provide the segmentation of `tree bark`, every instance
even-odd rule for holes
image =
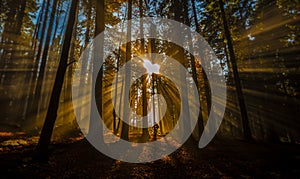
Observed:
[[[57,115],[59,105],[59,101],[62,88],[67,67],[70,46],[71,44],[72,33],[75,20],[76,10],[78,4],[78,0],[72,0],[71,7],[69,12],[69,16],[67,28],[65,34],[64,41],[60,58],[60,60],[52,92],[48,109],[46,117],[41,133],[40,138],[37,145],[35,158],[38,160],[47,160],[49,155],[48,147],[50,143],[53,130]]]
[[[36,43],[37,43],[36,39],[38,35],[37,35],[40,28],[43,16],[43,14],[46,3],[43,3],[42,7],[37,20],[37,24],[35,25],[35,29],[32,36],[32,42],[31,46],[34,51],[35,51],[36,47]]]
[[[36,89],[35,100],[36,108],[40,107],[43,105],[38,105],[38,101],[40,101],[41,94],[42,90],[43,81],[45,73],[45,69],[47,60],[50,43],[51,36],[52,32],[54,19],[57,5],[57,0],[54,0],[52,9],[50,17],[50,21],[48,27],[45,44],[42,56],[40,68],[37,82]],[[39,111],[38,109],[37,111]]]
[[[102,116],[103,105],[102,102],[102,94],[103,94],[102,90],[103,86],[102,82],[103,78],[103,65],[100,69],[100,70],[96,79],[95,89],[92,90],[97,90],[97,96],[92,96],[92,98],[96,98],[97,106],[98,110],[92,107],[90,112],[90,119],[89,130],[88,135],[94,136],[99,134],[100,140],[99,142],[104,143],[103,134],[103,129],[102,122],[101,120],[92,118],[93,114],[99,112],[100,116]],[[96,19],[95,32],[94,36],[96,37],[98,34],[102,33],[105,29],[105,8],[104,10],[105,1],[103,0],[97,0],[96,3]],[[97,59],[98,60],[98,58],[94,55],[98,54],[95,50],[95,49],[100,51],[99,55],[100,54],[103,54],[103,47],[101,47],[97,46],[104,43],[104,39],[99,39],[102,41],[100,42],[95,43],[94,53],[93,56],[94,54],[93,60]],[[93,72],[94,74],[94,71],[95,67],[92,67]],[[102,62],[103,59],[99,59]]]
[[[22,26],[23,24],[23,20],[25,15],[25,11],[27,0],[22,0],[21,3],[20,11],[19,12],[16,19],[17,21],[16,27],[15,31],[16,29],[16,34],[19,35],[21,35]]]
[[[143,104],[142,102],[143,109],[142,113],[145,118],[143,121],[143,125],[144,127],[142,130],[142,140],[148,140],[150,137],[148,129],[144,126],[148,126],[147,109],[148,104],[147,95],[147,77],[144,78],[142,82],[142,98]],[[139,0],[139,4],[140,18],[143,18],[143,1],[141,0]],[[142,38],[141,41],[141,54],[144,54],[145,52],[145,42],[144,38]],[[143,20],[140,20],[141,34],[141,36],[144,37],[143,24]]]
[[[41,33],[41,37],[39,45],[38,50],[36,57],[36,66],[38,67],[39,62],[41,53],[42,53],[42,49],[43,45],[45,32],[47,24],[48,14],[50,4],[50,0],[47,0],[46,8],[45,12],[45,16],[43,20],[42,30]]]
[[[40,41],[38,46],[38,50],[37,54],[35,58],[35,62],[36,78],[39,78],[40,73],[39,70],[40,57],[42,52],[44,41],[45,32],[47,24],[48,14],[50,4],[50,0],[47,0],[47,2],[45,12],[45,16],[43,20],[43,23],[42,28]],[[40,92],[35,91],[38,89],[38,82],[37,80],[36,85],[34,91],[33,99],[29,100],[31,101],[31,109],[29,112],[37,115],[38,118],[38,112],[39,100],[38,96]]]
[[[180,74],[181,92],[180,90],[182,104],[181,105],[181,111],[183,112],[182,117],[183,115],[183,120],[188,122],[183,122],[181,128],[182,128],[184,133],[189,135],[191,130],[192,131],[190,123],[190,112],[188,100],[188,93],[186,74],[184,73],[185,74]],[[174,9],[174,19],[177,21],[185,24],[186,22],[184,11],[184,7],[183,8],[182,10],[181,6],[184,6],[185,6],[185,2],[184,2],[180,0],[175,0]],[[180,47],[176,47],[178,51],[176,55],[176,59],[185,67],[187,67],[187,60],[186,55],[184,49]],[[180,40],[186,40],[184,36],[184,34],[176,32],[176,34]],[[188,142],[191,138],[191,134],[190,136],[187,141]]]
[[[234,49],[233,47],[231,35],[228,24],[224,9],[224,4],[222,0],[219,0],[220,10],[221,8],[221,14],[223,22],[224,29],[224,33],[227,40],[228,49],[233,72],[234,78],[237,94],[239,104],[242,120],[243,131],[245,139],[249,140],[253,140],[251,132],[249,125],[249,121],[247,111],[243,94],[242,89],[241,83],[238,71],[235,55]]]
[[[210,89],[208,79],[207,79],[205,71],[202,68],[202,72],[201,72],[203,77],[204,85],[204,89],[201,90],[204,91],[205,96],[206,100],[207,110],[207,115],[209,115],[211,104],[210,93]],[[192,4],[192,8],[194,20],[196,28],[196,32],[200,33],[200,30],[198,21],[196,8],[195,4],[195,0],[191,0]],[[204,61],[204,59],[200,59],[202,60],[203,63]],[[205,64],[201,64],[202,67]],[[208,116],[207,117],[208,119]]]
[[[129,125],[127,124],[129,121],[128,110],[130,109],[124,109],[123,112],[124,115],[122,116],[124,117],[123,121],[128,121],[127,122],[123,122],[122,126],[121,137],[121,138],[125,140],[129,140]],[[125,70],[126,75],[125,76],[125,91],[124,98],[123,103],[124,101],[124,107],[127,107],[127,100],[130,100],[128,99],[126,94],[130,89],[131,69],[129,65],[126,65]],[[126,45],[126,61],[130,61],[131,59],[131,23],[128,23],[127,26],[127,39],[128,43]],[[128,20],[131,20],[132,16],[132,0],[128,0]]]
[[[190,61],[192,70],[192,76],[194,81],[197,88],[198,96],[200,97],[199,101],[201,98],[201,94],[199,85],[197,72],[195,62],[195,58],[192,54],[191,57],[190,55],[191,59]],[[198,122],[197,120],[198,125],[199,135],[201,135],[204,130],[204,126],[202,112],[202,108],[200,103],[199,109]],[[197,19],[197,16],[195,7],[194,0],[192,0],[192,4],[193,8],[194,18],[196,26],[196,31],[199,30]],[[187,25],[190,26],[191,24],[191,23],[188,16],[188,7],[187,2],[184,7],[184,12],[186,17]],[[189,49],[193,51],[193,47],[194,46],[190,45]],[[188,34],[188,37],[191,41],[191,34]]]

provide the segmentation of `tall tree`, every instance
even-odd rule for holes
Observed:
[[[59,1],[55,0],[54,0],[51,13],[46,36],[46,39],[42,56],[41,63],[39,70],[36,88],[36,94],[35,103],[37,108],[38,102],[40,100],[42,89],[43,82],[45,73],[45,69],[47,60],[50,43],[53,27],[54,27],[53,24],[56,11],[57,3]],[[41,105],[38,106],[41,107]]]
[[[235,54],[233,46],[232,41],[231,35],[227,20],[224,9],[224,4],[222,0],[219,0],[219,4],[221,11],[221,15],[223,22],[224,30],[224,34],[226,38],[227,42],[228,49],[233,72],[236,89],[239,105],[242,119],[242,123],[244,135],[245,139],[250,140],[252,140],[253,139],[249,125],[249,121],[246,107],[244,97],[242,90],[242,87],[236,62]]]
[[[149,132],[147,127],[146,129],[147,123],[148,125],[147,110],[148,103],[147,96],[147,77],[146,77],[142,79],[142,99],[143,113],[142,113],[145,118],[143,121],[143,125],[144,127],[142,130],[142,139],[145,140],[149,139]],[[139,4],[140,18],[143,18],[144,14],[143,9],[143,1],[141,0],[139,0]],[[144,54],[145,52],[145,42],[144,38],[141,39],[141,54]],[[144,36],[143,25],[143,20],[140,20],[141,34],[142,37]]]
[[[39,71],[40,55],[41,57],[44,41],[45,33],[47,24],[49,7],[50,5],[50,0],[47,0],[45,8],[43,23],[41,27],[41,29],[38,29],[36,35],[37,37],[39,34],[39,30],[41,30],[41,35],[40,40],[38,46],[38,50],[35,58],[35,62],[34,67],[36,71],[36,75],[35,78],[39,78]],[[40,93],[35,90],[34,91],[34,96],[31,97],[30,100],[31,101],[30,108],[28,112],[31,113],[36,113],[37,115],[39,103],[38,102]],[[44,6],[43,5],[42,9],[43,11]],[[38,86],[35,87],[38,88]],[[44,12],[40,12],[42,13]]]
[[[44,160],[48,159],[49,155],[48,147],[50,143],[53,130],[57,115],[59,105],[59,101],[62,88],[64,80],[64,78],[68,65],[69,48],[70,49],[73,28],[76,16],[76,11],[78,4],[78,0],[72,0],[71,5],[71,7],[69,13],[68,24],[66,29],[65,34],[63,45],[61,53],[60,60],[55,80],[53,87],[49,105],[44,124],[41,133],[36,150],[36,159],[40,160]]]
[[[39,13],[35,27],[32,37],[32,44],[31,46],[34,51],[36,48],[38,33],[39,30],[41,25],[43,16],[44,14],[44,10],[46,3],[43,3],[41,9]]]
[[[193,55],[191,55],[190,60],[191,58],[190,62],[192,70],[192,76],[198,91],[200,99],[201,99],[201,92],[199,92],[200,88],[201,89],[199,85],[198,76],[196,67],[196,63],[195,59]],[[198,126],[199,134],[201,135],[204,129],[204,125],[203,121],[202,110],[203,109],[200,104],[200,111],[198,117]],[[199,34],[199,27],[198,23],[196,10],[195,5],[195,0],[191,0],[192,2],[192,6],[194,18],[196,29],[196,30]],[[184,14],[186,21],[186,25],[191,26],[191,23],[188,14],[189,13],[188,8],[188,3],[184,3]],[[194,50],[193,49],[192,45],[189,46],[190,50]],[[191,39],[191,34],[187,34],[189,35],[189,39]],[[203,69],[202,72],[204,73]]]
[[[187,83],[188,85],[187,78],[187,74],[183,73],[185,74],[180,74],[180,79],[181,87],[180,85],[181,91],[181,102],[182,102],[181,106],[181,110],[183,113],[183,119],[187,121],[188,122],[184,122],[183,126],[181,126],[186,134],[190,132],[192,129],[191,130],[190,119],[190,112],[188,100],[188,93]],[[181,8],[182,5],[185,5],[185,2],[182,0],[173,0],[173,6],[174,20],[185,24],[186,21],[184,13],[184,8]],[[175,54],[175,59],[176,59],[185,67],[187,67],[187,59],[186,52],[182,47],[176,46],[175,49],[176,47],[177,54]],[[175,35],[182,41],[186,40],[184,34],[181,33],[183,32],[175,32],[174,36]],[[188,142],[190,142],[192,138],[190,136]]]
[[[209,83],[205,73],[207,73],[203,70],[201,70],[202,74],[201,75],[203,76],[203,80],[202,80],[204,84],[203,83],[204,89],[204,90],[202,89],[204,92],[206,98],[207,108],[207,114],[209,114],[210,106],[211,106],[210,93]],[[201,33],[200,26],[198,18],[198,15],[195,3],[195,0],[191,0],[192,9],[193,15],[193,19],[195,24],[196,32]],[[202,60],[202,63],[204,63],[204,60]],[[205,64],[201,64],[202,67]],[[199,86],[201,85],[199,84],[198,84]],[[189,23],[188,25],[190,26]],[[194,68],[193,66],[192,68]]]
[[[24,17],[25,15],[25,11],[27,0],[22,0],[21,3],[21,5],[19,13],[18,13],[16,18],[17,22],[16,25],[16,29],[15,29],[17,34],[20,35],[21,35],[22,26]]]
[[[128,107],[127,102],[128,104],[127,100],[130,98],[127,98],[127,93],[130,89],[130,78],[131,70],[130,65],[126,65],[125,70],[126,75],[125,76],[125,92],[123,100],[124,104],[124,107]],[[121,138],[125,140],[128,140],[129,138],[129,126],[126,122],[129,122],[128,109],[123,109],[123,117],[124,117],[123,121],[125,120],[127,121],[122,124]],[[127,23],[127,41],[128,43],[126,45],[126,61],[129,61],[131,58],[131,23],[129,23],[131,22]],[[132,0],[128,0],[128,14],[127,19],[130,20],[131,20],[132,16]]]
[[[38,65],[40,61],[40,57],[42,52],[44,41],[44,37],[46,30],[48,18],[49,7],[50,5],[50,0],[47,0],[46,6],[44,20],[43,18],[43,23],[41,31],[41,36],[39,44],[38,51],[36,57],[36,63],[37,65],[35,66],[39,66]]]
[[[104,31],[105,27],[105,8],[104,10],[105,1],[103,0],[98,0],[94,3],[96,3],[95,7],[96,9],[96,17],[95,22],[96,20],[95,33],[94,35],[95,37]],[[92,118],[93,114],[97,113],[96,109],[95,108],[91,108],[89,130],[88,135],[94,136],[99,134],[100,140],[102,140],[98,142],[103,142],[102,122],[101,120]],[[95,87],[96,88],[92,90],[97,90],[97,96],[95,96],[97,104],[98,111],[101,117],[102,116],[103,104],[102,98],[103,96],[102,87],[103,89],[103,66],[102,66],[95,81],[96,81]],[[99,44],[103,43],[102,44],[104,43],[104,39],[100,39],[100,42],[96,42],[95,45],[93,55],[94,55],[93,59],[96,60],[101,60],[102,63],[104,59],[100,59],[95,55],[98,54],[103,54],[103,47],[99,47],[102,46]],[[94,73],[95,67],[94,66],[93,65],[92,69]],[[96,51],[98,51],[101,53],[96,53]],[[94,98],[94,96],[91,97]]]

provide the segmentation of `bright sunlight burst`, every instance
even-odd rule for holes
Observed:
[[[148,60],[144,60],[144,69],[145,67],[149,75],[151,75],[153,73],[159,74],[159,72],[160,66],[157,64],[153,64]]]

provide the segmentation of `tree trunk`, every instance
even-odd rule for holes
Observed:
[[[96,119],[92,118],[93,114],[99,112],[100,116],[102,116],[103,105],[102,102],[102,90],[103,70],[103,66],[102,66],[98,74],[98,76],[95,80],[96,82],[95,86],[95,90],[97,90],[97,98],[96,96],[92,96],[92,98],[96,97],[97,104],[98,110],[92,107],[91,109],[90,118],[89,130],[88,135],[93,136],[98,135],[99,133],[100,141],[98,141],[102,143],[104,142],[103,135],[103,130],[102,121],[99,120],[101,119]],[[95,37],[99,34],[103,32],[105,29],[105,11],[104,7],[105,3],[104,0],[97,0],[96,3],[96,16]],[[101,49],[98,45],[97,47],[98,44],[103,44],[105,39],[101,39],[101,42],[99,42],[95,43],[95,49],[101,52],[98,54],[103,54],[103,46]],[[96,52],[94,49],[94,59],[96,58],[95,56]],[[95,68],[96,67],[92,67],[93,72]]]
[[[62,88],[64,80],[65,73],[66,73],[69,51],[71,43],[72,33],[75,20],[76,10],[78,4],[78,0],[72,0],[71,7],[69,12],[69,16],[67,28],[65,34],[64,41],[61,53],[60,60],[52,92],[48,109],[44,124],[41,133],[36,150],[36,159],[41,160],[47,160],[49,155],[48,147],[50,143],[53,130],[57,115],[59,105],[59,101]]]
[[[59,23],[59,19],[61,15],[61,12],[63,7],[61,2],[59,0],[58,5],[58,9],[55,19],[55,24],[53,36],[51,41],[52,43],[52,48],[54,43],[55,45],[54,41],[55,42],[56,35],[58,28]],[[53,48],[52,51],[54,52]]]
[[[43,20],[43,23],[42,28],[40,41],[37,54],[36,57],[36,66],[38,67],[39,62],[40,58],[40,56],[42,52],[43,45],[45,32],[47,24],[48,14],[50,4],[50,0],[47,0],[46,8],[45,12],[45,16]]]
[[[195,59],[193,55],[191,55],[191,58],[190,63],[191,61],[192,75],[193,79],[197,88],[198,96],[200,97],[199,101],[201,99],[201,95],[200,88],[198,80],[197,69],[196,71]],[[204,130],[204,126],[202,112],[202,108],[200,104],[199,109],[200,107],[199,112],[200,110],[198,117],[197,126],[198,124],[198,132],[200,137]],[[196,26],[196,31],[198,32],[199,29],[197,20],[197,16],[195,7],[194,0],[192,0],[192,4],[193,8],[194,18]],[[184,7],[185,14],[187,22],[187,25],[190,26],[191,24],[191,23],[188,16],[188,8],[187,3]],[[193,51],[193,47],[191,44],[189,48]],[[187,34],[190,36],[188,37],[191,41],[191,34]]]
[[[52,33],[54,19],[57,5],[57,0],[54,0],[52,10],[50,17],[50,21],[48,27],[45,44],[42,56],[40,68],[37,82],[36,89],[35,100],[36,108],[38,108],[42,107],[42,105],[38,105],[39,103],[42,91],[43,81],[45,73],[45,69],[47,60],[50,43],[50,41]],[[39,112],[40,109],[36,110]]]
[[[119,39],[119,45],[116,64],[116,77],[115,90],[115,94],[118,94],[118,90],[119,86],[118,87],[119,81],[119,74],[118,74],[120,66],[121,50],[121,40],[123,37],[124,27],[124,23],[122,23],[121,30],[121,35]],[[115,135],[118,133],[119,126],[120,122],[120,119],[118,115],[118,124],[116,123],[117,117],[115,109],[113,109],[113,131]],[[122,94],[122,90],[124,83],[123,85],[124,81],[122,77],[122,85],[120,93]],[[117,101],[116,97],[114,100],[114,107],[116,107]],[[120,109],[119,107],[119,115],[120,113],[121,107]],[[121,95],[120,98],[121,100],[122,96],[122,95]],[[119,106],[121,103],[120,101]]]
[[[219,0],[220,10],[221,8],[221,14],[223,22],[224,28],[224,33],[227,40],[228,49],[233,72],[234,78],[237,94],[239,105],[241,113],[243,130],[245,139],[249,140],[253,140],[249,124],[248,116],[246,107],[242,90],[242,88],[238,71],[235,56],[234,49],[233,47],[231,35],[227,21],[227,20],[224,9],[224,4],[222,0]]]
[[[50,4],[50,0],[48,0],[46,6],[45,12],[45,16],[43,20],[42,30],[41,32],[41,36],[40,40],[37,54],[35,58],[35,62],[36,78],[39,78],[40,73],[39,70],[39,66],[40,58],[42,51],[44,39],[45,32],[47,24],[48,14]],[[35,91],[38,89],[38,84],[36,84],[36,86],[34,90],[34,94],[31,100],[31,110],[29,111],[30,113],[38,115],[38,111],[39,101],[38,96],[40,92]],[[34,82],[35,84],[35,81]]]
[[[90,38],[90,27],[91,29],[90,23],[87,23],[86,29],[84,37],[84,45],[83,49],[87,48],[88,44],[89,46]],[[84,86],[85,80],[85,78],[84,78],[86,71],[84,70],[89,68],[88,67],[87,63],[83,62],[82,64],[81,71],[80,85],[78,86]],[[80,118],[81,118],[84,107],[84,103],[83,100],[80,100],[80,105],[78,110],[79,112],[77,116]],[[87,12],[87,19],[91,19],[92,9],[92,8],[90,3],[86,3],[87,7],[88,5]],[[89,54],[87,53],[83,59],[88,59]]]
[[[37,44],[36,40],[38,35],[38,32],[40,28],[43,16],[43,14],[46,3],[43,3],[42,7],[37,20],[37,24],[35,25],[35,29],[32,36],[32,42],[31,46],[33,50],[34,52],[36,48],[36,42]]]
[[[25,15],[25,11],[27,0],[22,0],[21,3],[20,11],[19,12],[16,19],[17,21],[16,27],[15,31],[16,29],[16,34],[19,35],[21,35],[22,26],[23,22],[23,19]]]
[[[184,126],[179,126],[183,131],[186,134],[190,134],[191,129],[190,120],[190,113],[188,99],[188,93],[186,74],[184,73],[185,74],[180,74],[181,91],[180,92],[182,105],[181,103],[181,111],[183,112],[182,117],[183,115],[183,120],[188,122],[184,122],[180,123]],[[185,24],[185,20],[184,9],[182,9],[182,6],[186,6],[185,5],[184,1],[176,0],[174,6],[175,4],[174,11],[174,19],[177,21]],[[180,63],[185,67],[187,67],[187,60],[186,55],[184,49],[180,47],[176,47],[178,51],[178,52],[175,59],[179,60]],[[183,34],[177,32],[176,35],[182,41],[186,40]],[[191,134],[190,136],[186,142],[192,141],[191,140]]]
[[[147,95],[147,77],[144,78],[142,82],[142,98],[143,104],[142,102],[143,109],[143,113],[142,113],[145,118],[143,121],[143,125],[144,127],[142,130],[142,140],[148,140],[150,137],[149,133],[148,128],[145,127],[148,126],[147,109],[148,104]],[[144,1],[140,0],[139,1],[140,18],[143,18],[143,2]],[[141,54],[144,54],[145,52],[145,42],[144,38],[142,38],[141,41]],[[144,37],[143,24],[143,20],[140,20],[141,34],[141,36]]]
[[[207,119],[210,111],[211,106],[210,91],[208,79],[207,79],[205,71],[204,72],[203,68],[201,73],[202,73],[204,85],[204,89],[201,90],[204,91],[205,96],[206,100],[207,110],[205,113],[207,113]],[[192,4],[193,15],[196,28],[196,32],[200,33],[199,23],[198,22],[197,13],[195,4],[195,0],[191,0]],[[200,59],[202,60],[203,63],[204,61],[204,59]],[[201,64],[202,67],[205,64]]]
[[[123,103],[124,101],[124,107],[128,107],[127,103],[129,103],[126,101],[130,99],[128,98],[127,94],[129,93],[127,93],[130,89],[131,71],[131,67],[128,65],[126,65],[125,70],[126,75],[125,76],[125,91],[124,98]],[[121,138],[125,140],[129,140],[129,125],[127,124],[129,121],[129,114],[128,116],[129,109],[124,109],[123,112],[124,116],[123,114],[124,119],[122,120],[127,122],[123,122],[122,126],[121,137]],[[131,23],[128,23],[127,26],[127,39],[128,43],[126,45],[126,62],[131,60]],[[132,16],[132,0],[128,0],[128,20],[131,20]]]

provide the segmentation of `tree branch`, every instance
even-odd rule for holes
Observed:
[[[67,67],[72,64],[78,61],[76,60],[74,60],[70,62],[67,64]]]

